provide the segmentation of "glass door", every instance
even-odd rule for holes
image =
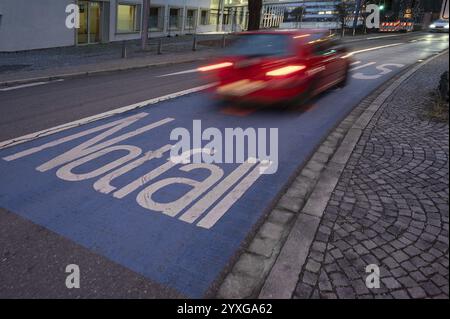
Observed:
[[[78,30],[77,39],[77,43],[80,44],[87,44],[88,42],[88,2],[86,1],[79,1],[78,6],[79,4],[80,16],[80,26]]]
[[[80,10],[80,27],[77,33],[77,44],[89,44],[96,43],[100,42],[101,18],[101,4],[98,2],[83,1],[79,1],[78,3]]]
[[[89,43],[96,43],[100,42],[100,18],[101,14],[100,7],[100,3],[98,2],[90,2],[89,5]]]

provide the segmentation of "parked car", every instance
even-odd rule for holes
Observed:
[[[345,86],[350,63],[348,52],[334,36],[323,30],[303,30],[289,31],[269,31],[247,32],[239,34],[237,40],[226,50],[225,54],[208,65],[199,68],[211,81],[218,82],[214,89],[217,98],[241,102],[250,102],[254,104],[277,104],[295,101],[304,101],[328,89],[338,86]]]
[[[429,26],[429,30],[432,32],[449,32],[449,20],[441,19],[435,21]]]

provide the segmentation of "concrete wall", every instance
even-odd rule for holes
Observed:
[[[0,0],[0,15],[2,15],[0,27],[0,51],[15,51],[73,45],[75,44],[75,35],[74,30],[70,30],[65,27],[65,20],[66,18],[65,9],[67,5],[74,2],[73,0]]]
[[[71,46],[76,44],[76,29],[66,29],[65,22],[67,15],[65,11],[67,5],[78,1],[74,0],[0,0],[0,12],[2,16],[0,24],[0,52],[6,52],[27,50],[56,47]],[[108,42],[137,39],[141,38],[141,32],[118,33],[116,29],[117,3],[124,3],[138,4],[142,6],[143,0],[96,0],[104,2],[104,9],[108,8],[103,27],[102,42]],[[183,17],[182,28],[177,31],[170,31],[171,35],[186,33],[184,18],[186,13],[184,8],[197,9],[197,21],[200,21],[200,9],[210,9],[212,0],[152,0],[150,5],[165,7],[165,15],[164,30],[160,32],[150,32],[151,37],[167,35],[167,24],[170,6],[183,9]],[[215,26],[199,26],[197,32],[209,32],[214,30]]]

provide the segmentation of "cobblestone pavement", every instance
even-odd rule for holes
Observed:
[[[449,124],[430,121],[424,115],[430,104],[430,93],[437,87],[440,75],[448,66],[448,53],[424,66],[397,89],[374,117],[364,132],[342,174],[325,211],[294,293],[295,298],[449,298],[449,209],[448,205],[449,193]],[[367,274],[365,270],[368,264],[379,265],[381,280],[379,289],[367,289],[365,282]]]

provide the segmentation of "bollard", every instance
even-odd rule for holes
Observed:
[[[162,40],[161,37],[158,41],[157,50],[157,54],[160,55],[162,54]]]
[[[197,39],[195,33],[193,37],[193,42],[192,51],[196,51],[197,49]]]
[[[225,48],[226,44],[226,34],[224,33],[222,37],[222,42],[221,47],[224,48]]]
[[[123,59],[127,58],[127,50],[125,41],[122,41],[122,58],[125,58]]]

